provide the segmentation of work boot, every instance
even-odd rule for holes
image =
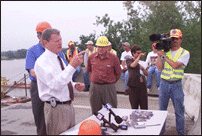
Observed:
[[[129,89],[126,89],[125,91],[125,95],[129,95]]]
[[[83,91],[85,92],[89,91],[90,85],[87,86],[86,85]]]

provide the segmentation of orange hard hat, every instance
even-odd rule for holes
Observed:
[[[83,121],[79,128],[78,136],[79,135],[102,135],[101,129],[100,126],[96,121],[90,119],[88,120]]]
[[[42,32],[46,29],[48,28],[52,28],[50,24],[47,22],[45,21],[41,21],[43,22],[39,22],[36,27],[36,31],[38,32]]]
[[[176,38],[181,37],[182,37],[182,33],[180,29],[173,29],[171,30],[170,31],[170,37],[178,37]]]
[[[73,41],[69,41],[68,44],[69,45],[73,45],[75,43]]]

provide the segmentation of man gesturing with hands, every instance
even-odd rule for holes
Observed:
[[[85,86],[83,83],[76,83],[72,81],[72,77],[74,72],[75,72],[75,68],[83,63],[83,58],[82,54],[86,51],[81,52],[74,57],[67,67],[64,62],[57,54],[62,50],[62,39],[59,30],[50,28],[45,30],[42,34],[42,40],[45,48],[45,52],[37,59],[34,69],[36,74],[37,80],[37,84],[39,92],[39,96],[41,100],[45,102],[44,109],[45,120],[47,135],[58,135],[63,132],[75,125],[75,114],[72,102],[74,98],[74,90],[82,91]]]

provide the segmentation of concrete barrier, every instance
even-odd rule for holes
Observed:
[[[123,79],[119,78],[120,79],[116,82],[115,86],[118,93],[119,92],[124,93],[125,91],[125,83]],[[152,86],[148,94],[157,95],[158,95],[158,90],[156,86],[155,74],[153,75]],[[81,71],[78,76],[75,80],[76,82],[80,82],[84,83],[83,72],[84,68],[82,67]]]
[[[195,124],[190,130],[188,134],[193,135],[197,134],[201,134],[201,94],[201,74],[194,74],[186,73],[184,74],[184,78],[182,81],[182,85],[185,97],[184,98],[184,103],[185,111],[188,115],[190,118],[194,120]],[[158,90],[156,86],[155,74],[153,74],[152,85],[152,86],[148,94],[151,95],[157,95],[158,97]],[[125,85],[124,80],[123,80],[120,78],[115,85],[117,92],[125,92]],[[83,74],[83,67],[80,73],[76,79],[76,82],[80,82],[84,83]]]
[[[182,82],[185,98],[184,102],[185,108],[186,113],[196,122],[198,120],[200,108],[202,107],[200,106],[201,100],[201,75],[199,74],[191,74],[185,73],[185,76],[183,80],[183,84]]]
[[[193,74],[185,73],[184,75],[184,79],[182,80],[182,84],[185,97],[184,98],[184,103],[185,111],[191,119],[195,120],[193,121],[195,122],[193,127],[189,129],[188,135],[201,135],[201,74]]]

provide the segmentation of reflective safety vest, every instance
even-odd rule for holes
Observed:
[[[98,50],[96,49],[98,48],[94,47],[92,52],[88,49],[86,49],[87,51],[87,55],[90,56],[91,54],[92,53],[96,52]]]
[[[71,56],[71,52],[69,48],[67,51],[67,57],[70,63],[72,59],[77,53],[78,55],[78,47],[75,47],[75,50],[73,52],[73,56]]]
[[[7,85],[7,82],[6,77],[1,76],[1,85]]]
[[[113,54],[117,55],[117,52],[113,49],[111,49],[110,52],[115,53]]]
[[[183,65],[177,69],[173,69],[165,60],[164,68],[161,73],[161,78],[167,80],[174,80],[172,79],[176,80],[183,79],[184,77],[184,72],[185,66]],[[175,62],[182,56],[186,54],[188,51],[180,47],[179,49],[173,58],[172,59],[171,50],[166,53],[166,55],[167,57]]]

